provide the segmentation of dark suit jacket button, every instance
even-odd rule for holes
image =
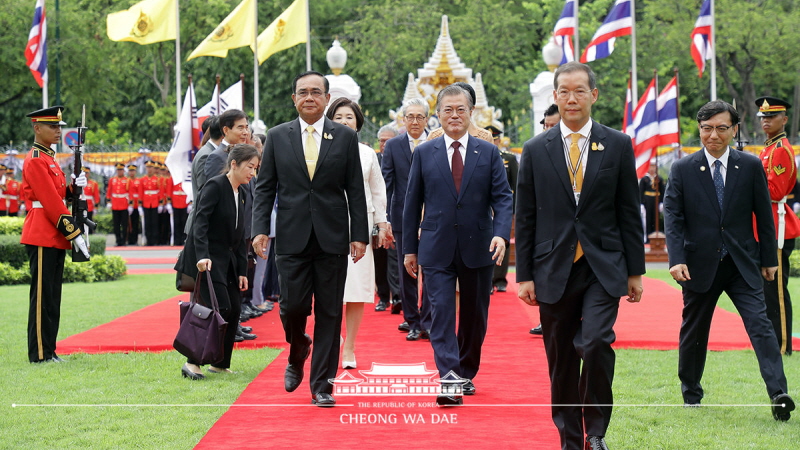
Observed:
[[[575,250],[575,246],[573,244],[571,247],[570,245],[570,250]]]
[[[455,223],[454,228],[458,228],[458,224],[456,224]]]
[[[312,190],[311,188],[310,193],[313,194],[314,192],[313,188]]]
[[[462,209],[462,205],[461,204],[457,204],[457,209]]]
[[[578,223],[579,222],[579,218],[575,218],[575,222]]]

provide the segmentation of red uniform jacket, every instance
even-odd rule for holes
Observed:
[[[106,196],[111,202],[111,209],[117,211],[126,210],[129,205],[129,194],[130,180],[126,177],[121,177],[115,176],[109,179]]]
[[[20,199],[20,188],[21,186],[19,182],[11,178],[7,179],[4,191],[4,199],[0,202],[3,205],[0,210],[5,210],[6,208],[9,215],[17,213],[19,211]]]
[[[93,180],[88,180],[87,185],[83,189],[83,193],[86,199],[87,203],[87,212],[93,212],[95,208],[95,204],[99,203],[100,199],[99,186],[97,182]]]
[[[795,185],[797,175],[794,152],[784,132],[765,142],[766,146],[760,155],[761,160],[766,173],[771,200],[777,239],[778,225],[778,209],[781,205],[785,210],[785,230],[784,239],[792,239],[800,236],[800,220],[786,203],[782,205],[776,203],[791,193]]]
[[[65,176],[58,163],[54,158],[55,151],[35,142],[33,147],[25,158],[22,175],[22,195],[27,204],[31,205],[24,222],[21,239],[22,244],[63,249],[69,249],[72,245],[68,242],[81,234],[80,228],[76,227],[73,219],[64,202],[68,191]]]
[[[183,189],[182,183],[174,184],[173,185],[171,193],[171,199],[173,208],[178,208],[180,209],[187,208],[188,204],[187,199],[187,193]]]
[[[129,177],[130,183],[130,191],[129,189],[130,200],[129,204],[134,208],[138,208],[140,206],[141,198],[141,179],[134,177]]]
[[[141,178],[141,184],[140,195],[142,202],[144,208],[156,208],[159,206],[161,198],[161,186],[160,177],[155,175],[151,176],[145,176]]]

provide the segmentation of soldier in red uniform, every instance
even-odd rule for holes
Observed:
[[[8,215],[7,211],[8,207],[7,206],[7,202],[5,198],[5,178],[4,174],[6,173],[7,168],[4,164],[0,164],[0,217]]]
[[[784,130],[788,120],[787,111],[791,106],[788,102],[772,97],[761,97],[755,101],[760,110],[757,114],[767,138],[764,149],[760,155],[767,177],[774,216],[778,247],[778,271],[773,281],[764,281],[764,286],[767,314],[773,325],[782,354],[790,355],[792,351],[792,306],[788,289],[789,271],[789,258],[795,246],[795,238],[800,236],[800,220],[786,203],[796,183],[797,175],[795,155]]]
[[[28,355],[30,362],[64,362],[56,353],[56,343],[60,318],[61,288],[66,250],[74,246],[73,251],[80,251],[89,257],[89,252],[81,230],[76,224],[64,202],[70,197],[72,184],[68,185],[64,174],[55,158],[51,145],[60,142],[63,106],[56,106],[27,114],[32,119],[35,138],[33,146],[25,158],[22,173],[22,196],[31,206],[23,225],[21,243],[25,245],[29,257],[31,278],[28,326]],[[75,179],[76,186],[86,187],[86,176],[82,174]]]
[[[117,246],[123,246],[127,245],[127,235],[129,224],[129,217],[128,213],[130,181],[124,174],[125,165],[122,162],[115,165],[116,171],[116,175],[109,180],[106,196],[111,203],[113,226]]]
[[[128,177],[130,181],[129,200],[129,205],[128,209],[130,222],[130,227],[128,235],[128,245],[138,245],[138,237],[141,232],[141,221],[140,217],[141,201],[141,180],[137,176],[137,172],[138,166],[134,164],[127,165]]]
[[[160,184],[160,192],[161,198],[159,212],[159,227],[158,232],[160,245],[169,245],[171,234],[171,223],[170,218],[172,206],[171,205],[172,179],[164,163],[158,162],[158,173]]]
[[[141,185],[140,196],[142,203],[144,214],[144,227],[147,246],[153,246],[158,245],[158,210],[161,203],[160,186],[160,180],[156,173],[156,167],[154,162],[149,161],[145,164],[146,170],[146,176],[141,178]]]
[[[93,214],[95,207],[100,201],[99,184],[90,178],[90,169],[84,165],[83,170],[87,178],[87,186],[82,190],[87,202],[87,216],[89,220],[93,220]]]
[[[14,168],[6,168],[6,178],[4,190],[4,195],[7,208],[7,216],[18,216],[20,201],[20,196],[21,184],[14,177]]]
[[[186,237],[184,230],[188,214],[187,209],[188,207],[187,194],[183,189],[183,183],[174,184],[173,182],[171,193],[171,205],[173,217],[173,229],[174,241],[173,245],[179,246],[183,246]]]

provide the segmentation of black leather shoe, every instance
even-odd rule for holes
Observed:
[[[507,290],[507,286],[502,285],[498,285],[497,287],[497,291],[500,292],[506,292]]]
[[[463,404],[463,399],[461,396],[453,395],[438,395],[436,401],[437,405],[442,406],[457,406]]]
[[[462,391],[463,395],[475,395],[475,391],[476,391],[474,383],[470,380],[468,381],[462,385]]]
[[[257,335],[249,333],[246,333],[242,331],[237,331],[237,337],[241,337],[244,340],[253,340],[257,338]]]
[[[388,301],[380,300],[377,305],[376,304],[374,311],[379,312],[386,311],[389,306],[389,302]]]
[[[242,312],[246,312],[251,318],[255,318],[259,317],[264,314],[264,311],[259,310],[253,307],[248,304],[243,304],[242,307]]]
[[[327,393],[317,393],[312,396],[312,404],[321,407],[333,407],[336,402],[334,398],[331,394]]]
[[[600,436],[588,436],[586,440],[585,446],[585,450],[609,450],[605,442],[604,437]]]
[[[181,369],[182,376],[185,378],[189,378],[191,380],[201,380],[206,378],[203,374],[199,374],[194,372],[190,370],[186,364],[183,365]]]
[[[430,340],[430,330],[421,330],[420,333],[420,339]]]
[[[404,322],[398,325],[398,330],[402,332],[408,332],[410,331],[410,327],[408,323],[409,322]]]
[[[240,313],[239,322],[242,323],[248,321],[251,317],[248,313],[243,310]]]
[[[252,327],[241,327],[240,325],[239,329],[244,333],[251,333],[252,331]]]
[[[771,402],[772,404],[772,414],[775,420],[787,422],[790,418],[790,412],[795,409],[795,404],[792,398],[788,394],[782,393],[773,397]]]
[[[393,299],[395,300],[392,300],[391,313],[396,315],[401,313],[402,311],[402,304],[401,300],[397,299]]]
[[[406,337],[407,342],[408,341],[416,341],[420,339],[421,338],[421,334],[420,330],[410,330]]]
[[[542,335],[543,333],[541,323],[534,328],[531,329],[529,333],[533,335]]]
[[[284,376],[285,390],[288,392],[292,392],[297,389],[301,383],[303,379],[303,369],[302,365],[296,366],[290,363],[286,367]]]

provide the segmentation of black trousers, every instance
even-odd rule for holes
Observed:
[[[782,279],[779,279],[777,272],[774,281],[768,281],[764,280],[764,294],[767,312],[767,316],[772,323],[778,342],[781,353],[789,355],[792,353],[792,306],[791,299],[788,287],[790,267],[789,258],[795,247],[795,239],[784,240],[784,246],[780,253],[781,255],[781,261]],[[782,299],[779,292],[782,289]]]
[[[130,215],[130,227],[128,235],[128,245],[138,245],[138,237],[141,232],[141,223],[138,208],[134,208],[132,213]]]
[[[170,245],[171,230],[170,228],[171,224],[170,218],[170,214],[164,210],[164,212],[158,214],[158,241],[159,245]]]
[[[435,361],[441,377],[451,372],[462,378],[473,379],[479,371],[482,346],[487,329],[492,270],[492,265],[470,269],[463,263],[460,253],[457,249],[452,263],[446,267],[423,267],[425,289],[429,297],[432,313],[432,322],[430,330],[430,339]],[[456,328],[456,281],[458,281],[460,292],[460,301],[458,311],[458,324]]]
[[[375,271],[375,280],[377,292],[380,301],[387,302],[393,299],[400,299],[399,273],[397,266],[396,249],[375,248],[373,252]]]
[[[113,227],[117,246],[124,246],[127,244],[128,236],[128,232],[129,218],[127,208],[122,210],[112,210]]]
[[[432,319],[431,308],[427,298],[425,287],[423,287],[423,297],[421,307],[418,291],[418,285],[417,280],[409,275],[404,265],[404,255],[402,251],[402,233],[398,231],[395,235],[395,239],[397,267],[399,282],[400,296],[404,318],[411,330],[426,330],[431,329],[431,323]],[[423,279],[423,284],[427,283],[424,278],[427,272],[424,272]]]
[[[294,255],[276,254],[276,263],[279,274],[281,295],[280,308],[280,316],[285,332],[286,340],[290,345],[289,362],[293,364],[301,363],[301,349],[308,342],[304,336],[308,316],[314,311],[315,321],[310,376],[311,393],[332,393],[333,386],[327,381],[336,377],[340,351],[339,342],[341,331],[344,289],[347,270],[347,259],[349,255],[332,254],[323,252],[312,229],[311,238],[302,253]]]
[[[30,245],[25,245],[29,257],[31,278],[29,314],[28,319],[28,356],[30,362],[37,362],[53,358],[56,354],[56,343],[60,320],[60,311],[62,288],[62,280],[66,250],[47,247],[41,247]]]
[[[215,281],[212,283],[220,308],[220,314],[227,323],[227,326],[223,342],[224,355],[221,361],[211,364],[212,366],[223,369],[229,369],[231,365],[232,351],[234,346],[241,308],[240,292],[238,284],[238,277],[235,273],[235,268],[230,264],[225,283]],[[212,306],[210,295],[207,283],[203,278],[199,282],[202,304],[208,307]],[[195,361],[187,358],[187,362],[191,364],[200,365]]]
[[[584,257],[573,263],[564,294],[556,303],[539,303],[540,316],[551,384],[552,417],[560,435],[563,450],[582,449],[584,445],[584,430],[587,435],[605,436],[610,420],[613,400],[612,387],[615,364],[615,353],[611,346],[615,339],[613,328],[618,312],[620,297],[613,297],[606,292],[593,272]]]
[[[183,246],[185,241],[186,236],[184,230],[186,223],[188,215],[187,208],[173,208],[173,220],[174,240],[173,245],[178,246]]]
[[[154,246],[159,245],[159,215],[156,207],[150,208],[144,207],[144,223],[146,242],[146,246]]]
[[[787,383],[777,342],[772,325],[767,317],[762,287],[752,288],[745,282],[732,258],[728,255],[720,263],[710,289],[703,293],[683,289],[684,306],[679,345],[679,367],[678,371],[685,403],[699,403],[705,393],[700,383],[704,371],[711,320],[719,297],[723,291],[729,296],[741,317],[757,358],[762,377],[765,382],[769,396],[787,392]]]

